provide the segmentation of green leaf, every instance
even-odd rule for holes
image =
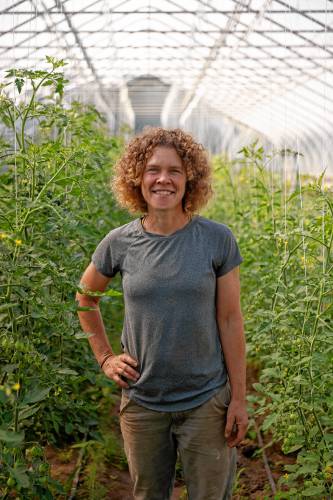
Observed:
[[[295,445],[289,448],[287,448],[289,449],[283,452],[286,454],[292,453],[302,448],[303,446],[303,444],[295,444]]]
[[[39,405],[31,405],[33,406],[28,406],[19,411],[18,418],[19,421],[21,421],[35,414],[39,411],[40,407]]]
[[[331,434],[329,434],[325,433],[325,440],[330,441],[332,441],[333,443],[333,433]]]
[[[26,468],[23,466],[17,466],[13,468],[10,468],[12,474],[21,488],[28,488],[30,487],[30,483],[28,475],[26,473]]]
[[[65,66],[67,63],[63,62],[65,61],[61,59],[56,59],[55,57],[49,56],[46,55],[46,61],[51,64],[53,65],[54,69]]]
[[[22,443],[24,439],[24,431],[18,432],[11,431],[0,429],[0,440],[12,445],[18,445]]]
[[[253,383],[252,386],[257,392],[264,392],[264,386],[260,383]]]
[[[317,485],[318,486],[312,485],[314,486],[311,486],[302,491],[302,495],[305,496],[314,496],[315,498],[319,498],[318,495],[321,495],[325,493],[325,490],[323,486]]]
[[[17,303],[4,303],[6,304],[1,304],[0,307],[0,311],[15,307],[19,304]]]
[[[317,181],[318,186],[322,187],[320,186],[322,186],[323,179],[326,172],[326,168],[325,168],[319,177]]]
[[[22,89],[24,85],[24,79],[22,78],[15,78],[15,83],[14,81],[16,88],[17,86],[17,88],[20,95]]]
[[[7,364],[2,367],[2,370],[7,373],[13,373],[18,367],[18,365],[16,364]]]
[[[119,297],[121,297],[123,295],[121,291],[120,293],[119,291],[112,289],[110,289],[105,292],[104,291],[104,296]]]
[[[313,474],[317,472],[319,463],[320,463],[320,457],[318,454],[318,462],[316,463],[310,462],[312,463],[307,463],[301,466],[298,472],[301,474],[305,475],[308,474]]]
[[[93,291],[87,290],[79,286],[78,286],[77,290],[80,294],[90,296],[96,296],[101,297],[106,296],[119,297],[123,295],[122,293],[118,291],[113,289],[109,289],[109,290],[103,292],[99,291]]]
[[[79,332],[74,335],[74,337],[77,339],[84,339],[82,338],[86,339],[90,337],[95,335],[96,334],[92,333]]]
[[[25,404],[35,403],[44,400],[48,395],[52,387],[51,386],[49,387],[43,388],[37,387],[32,390],[26,394],[25,395],[21,405],[27,405]]]
[[[49,86],[53,84],[54,83],[53,80],[47,80],[41,85],[44,86]]]
[[[284,470],[288,472],[293,472],[298,471],[296,470],[300,467],[299,466],[298,464],[286,464],[288,465],[284,465]]]
[[[265,418],[265,419],[262,425],[262,430],[265,431],[269,429],[273,424],[275,424],[278,418],[278,414],[274,413]]]
[[[57,373],[65,375],[78,375],[78,372],[74,370],[68,368],[65,368],[57,370]]]

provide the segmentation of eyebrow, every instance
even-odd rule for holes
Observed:
[[[161,165],[158,163],[147,163],[146,166],[153,167],[158,167]],[[183,167],[183,165],[179,165],[180,164],[176,165],[171,165],[170,168],[178,168],[182,169]]]

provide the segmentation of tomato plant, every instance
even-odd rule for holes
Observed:
[[[7,71],[0,94],[0,117],[3,134],[0,144],[0,247],[1,261],[5,263],[0,279],[0,346],[0,451],[1,455],[0,490],[5,498],[11,490],[25,494],[28,490],[39,498],[49,498],[60,486],[51,480],[42,447],[47,442],[56,443],[76,440],[85,435],[97,436],[98,396],[108,381],[101,375],[84,335],[80,331],[74,299],[78,281],[98,241],[113,227],[127,221],[127,216],[116,207],[108,188],[109,179],[113,163],[121,151],[123,140],[112,136],[107,131],[105,118],[92,106],[77,102],[65,103],[63,99],[67,81],[63,73],[64,62],[47,57],[48,68],[44,70],[12,69]],[[119,332],[121,304],[114,308],[111,329],[113,333]]]
[[[237,236],[244,259],[241,269],[242,279],[242,297],[249,355],[261,368],[260,381],[254,386],[261,396],[257,414],[266,415],[261,430],[272,430],[275,440],[280,442],[284,453],[298,453],[297,463],[289,469],[283,481],[306,496],[323,497],[332,491],[331,473],[323,473],[331,466],[332,448],[333,398],[332,360],[333,338],[333,196],[332,189],[324,185],[323,175],[317,179],[301,175],[301,156],[291,151],[275,152],[268,156],[261,146],[255,143],[242,149],[240,158],[232,162],[220,157],[215,158],[215,199],[207,214],[213,218],[229,224]],[[287,153],[298,167],[293,178],[287,176],[284,166]],[[298,484],[303,479],[303,490]]]

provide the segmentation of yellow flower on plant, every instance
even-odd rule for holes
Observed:
[[[0,239],[4,239],[8,238],[8,235],[6,233],[2,232],[0,232]]]
[[[289,474],[285,473],[283,477],[287,480],[289,478]]]
[[[22,240],[18,239],[16,239],[15,242],[16,245],[19,246],[22,244]]]
[[[12,387],[12,389],[18,391],[20,388],[20,384],[19,383],[15,383]]]
[[[11,394],[11,389],[7,387],[5,389],[5,394],[8,396],[12,395]]]

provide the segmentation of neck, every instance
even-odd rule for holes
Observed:
[[[150,213],[150,212],[142,219],[142,224],[145,230],[149,232],[164,235],[169,235],[182,228],[191,220],[191,216],[184,212],[176,215],[173,213],[158,212]]]

